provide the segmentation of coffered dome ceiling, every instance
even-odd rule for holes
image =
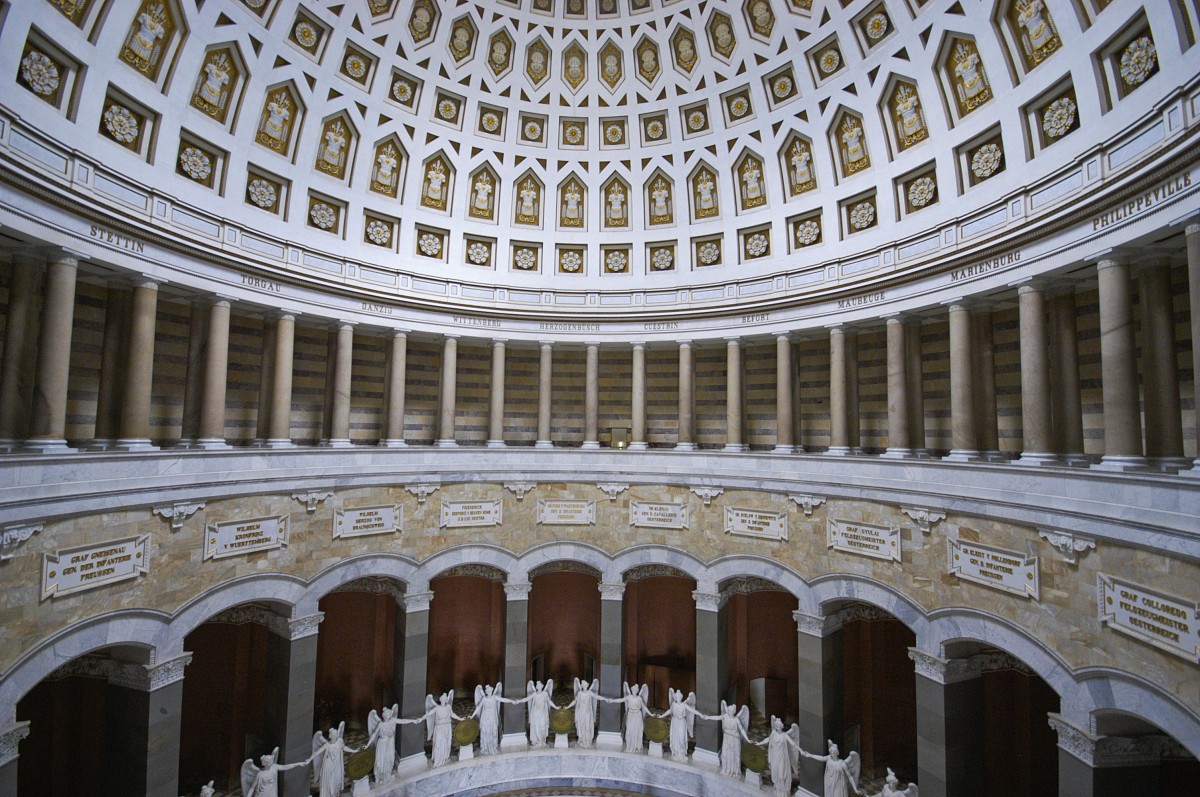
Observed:
[[[487,283],[628,290],[642,279],[698,283],[812,267],[931,230],[997,202],[1042,174],[1053,174],[1127,130],[1197,70],[1170,71],[1170,59],[1194,60],[1192,11],[1174,0],[1147,7],[1120,0],[675,0],[344,0],[32,0],[9,7],[2,41],[21,91],[12,99],[30,124],[144,187],[263,236],[385,269]],[[22,28],[13,19],[40,4],[46,11]]]

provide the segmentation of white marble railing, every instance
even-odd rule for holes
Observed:
[[[280,450],[176,451],[7,456],[0,459],[0,528],[8,529],[29,523],[141,507],[251,495],[370,486],[505,482],[654,484],[750,490],[869,501],[991,518],[1052,531],[1076,533],[1200,561],[1200,479],[1193,474],[1121,473],[1084,468],[1033,467],[1004,463],[963,463],[929,459],[895,460],[882,458],[697,451],[692,452],[463,447],[386,449],[363,445],[349,449],[296,448]]]

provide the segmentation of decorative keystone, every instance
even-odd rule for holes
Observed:
[[[901,511],[906,515],[913,520],[917,527],[922,533],[927,534],[931,533],[932,528],[935,523],[946,519],[946,513],[941,511],[926,508],[908,507],[902,507]]]
[[[712,499],[723,494],[723,488],[711,487],[705,487],[691,486],[691,491],[699,497],[703,499],[704,507],[710,506]]]
[[[428,496],[435,492],[440,488],[440,484],[420,483],[416,484],[408,484],[404,486],[407,491],[417,496],[418,500],[418,504],[423,504]]]
[[[504,483],[504,487],[514,493],[519,501],[523,500],[525,495],[537,486],[537,482],[523,481],[518,482],[512,482]]]
[[[314,513],[319,503],[324,501],[333,495],[332,491],[312,490],[312,491],[293,493],[292,497],[305,505],[306,512],[310,514]]]
[[[43,529],[43,523],[28,523],[5,527],[0,534],[0,561],[7,561],[13,559],[16,555],[17,549],[26,542],[29,538]]]
[[[607,495],[610,501],[616,501],[617,495],[629,488],[629,484],[615,483],[597,483],[596,487]]]
[[[176,532],[181,529],[185,520],[199,510],[205,507],[205,502],[177,502],[166,505],[153,506],[153,513],[162,517],[170,522],[172,532]]]
[[[1097,548],[1095,539],[1065,531],[1061,531],[1053,529],[1039,529],[1039,537],[1046,540],[1049,544],[1060,552],[1066,562],[1072,565],[1076,565],[1079,558],[1089,550]]]
[[[827,499],[822,496],[816,496],[804,494],[789,493],[788,497],[803,509],[806,517],[811,517],[815,507],[825,504]]]

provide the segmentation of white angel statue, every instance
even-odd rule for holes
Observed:
[[[343,790],[345,779],[344,752],[357,753],[362,748],[351,748],[346,745],[344,739],[345,722],[341,722],[337,728],[330,728],[327,737],[319,731],[313,735],[313,755],[311,759],[313,765],[313,784],[319,786],[320,797],[338,797]]]
[[[791,790],[791,783],[797,768],[799,755],[804,752],[799,748],[799,727],[795,723],[785,732],[781,718],[771,716],[771,734],[756,745],[767,747],[769,768],[776,797],[787,797]],[[826,797],[832,797],[827,790]]]
[[[389,707],[385,706],[382,710],[382,718],[373,708],[369,713],[367,723],[369,735],[367,745],[376,744],[374,763],[374,776],[377,783],[392,777],[394,773],[396,758],[395,736],[397,727],[400,723],[398,704]]]
[[[572,702],[561,708],[568,709],[575,708],[574,716],[575,724],[579,747],[588,748],[593,746],[595,731],[596,710],[599,697],[598,693],[599,685],[598,679],[594,680],[589,684],[586,680],[574,678],[574,698]]]
[[[524,700],[529,703],[528,713],[529,719],[529,742],[531,747],[545,747],[549,731],[549,712],[552,704],[551,697],[553,693],[553,679],[548,679],[544,685],[540,682],[529,681],[527,685],[527,696]]]
[[[631,688],[626,681],[623,685],[623,697],[614,699],[603,697],[598,698],[607,702],[624,704],[624,752],[631,753],[638,753],[643,751],[644,716],[650,713],[648,709],[648,702],[649,692],[648,685],[635,685]]]
[[[202,785],[200,791],[200,797],[214,797],[215,793],[215,788],[214,786],[215,780],[211,780],[206,784]]]
[[[248,759],[241,765],[240,780],[244,797],[279,797],[280,773],[287,770],[307,766],[312,759],[285,765],[278,764],[279,748],[275,747],[271,754],[260,756],[261,767],[254,764],[253,759]]]
[[[696,696],[694,692],[689,693],[685,700],[682,690],[669,689],[670,708],[656,717],[663,718],[670,717],[669,741],[672,759],[679,762],[687,762],[689,741],[694,734],[694,721],[698,713],[695,708]]]
[[[911,783],[903,790],[899,789],[899,781],[893,770],[889,767],[887,770],[887,775],[885,785],[880,793],[881,797],[917,797],[918,793],[917,784]]]
[[[436,767],[443,765],[449,760],[452,743],[452,719],[461,721],[466,718],[460,717],[453,712],[453,691],[448,691],[436,700],[433,695],[427,695],[425,702],[426,712],[422,718],[427,724],[427,739],[433,740],[432,765]]]
[[[722,730],[722,740],[720,752],[720,770],[722,775],[737,778],[742,776],[741,757],[741,749],[742,741],[750,742],[748,735],[750,712],[749,705],[743,705],[739,711],[735,705],[722,700],[720,714],[713,716],[697,714],[704,719],[720,721]]]
[[[801,750],[801,755],[812,760],[824,761],[826,763],[824,775],[824,797],[847,797],[851,794],[861,794],[858,788],[861,766],[859,755],[853,751],[844,759],[839,758],[839,748],[832,740],[828,740],[828,755],[811,754]]]
[[[479,742],[481,755],[495,755],[499,753],[500,707],[502,703],[518,703],[519,701],[503,697],[503,683],[499,682],[495,685],[477,685],[475,689],[475,708],[470,717],[479,717],[480,733]]]

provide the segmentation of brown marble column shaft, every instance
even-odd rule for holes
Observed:
[[[910,444],[915,455],[925,455],[927,450],[925,433],[923,367],[922,322],[919,317],[913,317],[905,322],[906,340],[906,386],[908,390],[907,408]]]
[[[506,341],[502,339],[493,339],[492,346],[489,417],[489,432],[487,446],[495,448],[505,446],[504,435],[504,423],[506,360]]]
[[[203,297],[196,297],[191,304],[186,371],[181,419],[180,446],[185,447],[195,443],[198,437],[202,436],[200,431],[202,407],[204,399],[208,337],[211,315],[211,302]]]
[[[457,336],[446,336],[443,344],[439,422],[439,432],[436,445],[440,447],[456,447],[456,397],[457,367]]]
[[[1052,293],[1049,304],[1050,322],[1052,442],[1054,452],[1062,456],[1069,462],[1080,463],[1085,459],[1076,324],[1076,308],[1074,287],[1063,287]]]
[[[973,395],[973,411],[976,433],[976,444],[983,456],[989,459],[1004,459],[999,449],[998,416],[996,392],[994,332],[994,315],[990,305],[973,305],[970,312],[972,327],[972,358],[974,365],[972,385]]]
[[[696,446],[694,438],[694,383],[693,348],[690,341],[679,341],[678,424],[676,450],[694,450]]]
[[[196,446],[202,448],[226,448],[225,426],[231,303],[228,299],[218,299],[212,302],[209,312],[203,386],[203,400]]]
[[[150,448],[150,425],[158,286],[157,282],[145,278],[134,284],[129,342],[126,355],[127,366],[122,408],[120,437],[115,447],[125,450]]]
[[[884,457],[906,457],[912,454],[910,438],[908,402],[906,347],[906,335],[904,321],[898,317],[891,317],[886,320],[887,390],[888,444]]]
[[[264,315],[261,342],[261,352],[256,423],[255,445],[265,445],[270,436],[271,426],[271,409],[273,405],[273,396],[275,372],[275,357],[277,345],[277,320]]]
[[[52,257],[47,268],[36,364],[30,435],[25,447],[32,451],[50,452],[67,450],[65,438],[66,409],[76,284],[78,265],[77,258],[62,254]]]
[[[271,407],[268,446],[276,448],[291,447],[291,415],[295,322],[295,318],[292,314],[284,313],[277,317],[275,323],[275,351],[273,361],[273,375],[271,395]]]
[[[793,421],[794,415],[793,401],[794,385],[794,372],[792,362],[792,343],[789,334],[776,335],[776,413],[777,435],[775,451],[782,453],[791,453],[795,451],[795,438]]]
[[[390,343],[387,354],[386,415],[383,438],[378,445],[386,447],[401,447],[405,446],[404,435],[404,426],[406,382],[407,332],[400,330],[393,330],[390,334]]]
[[[1103,406],[1104,412],[1104,452],[1101,463],[1108,467],[1137,467],[1144,464],[1136,355],[1133,320],[1132,289],[1129,264],[1115,259],[1102,259],[1097,266],[1099,293]]]

